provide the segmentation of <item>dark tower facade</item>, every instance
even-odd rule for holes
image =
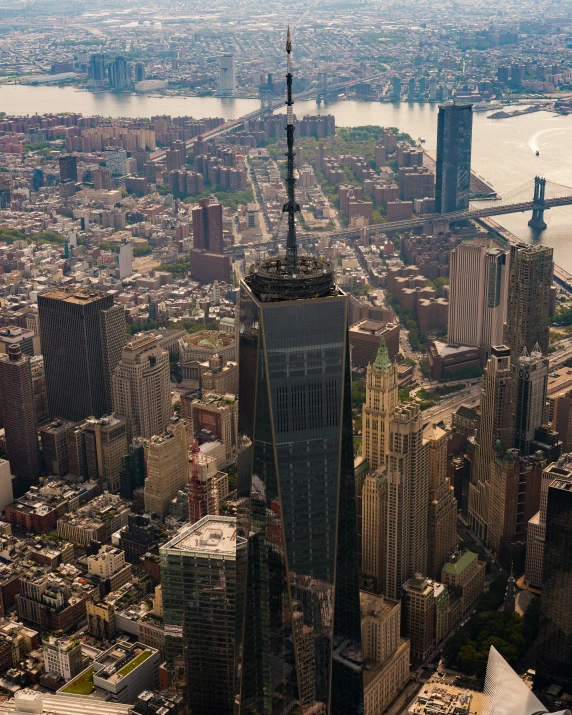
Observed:
[[[39,317],[43,335],[42,347],[44,360],[49,413],[51,417],[79,421],[89,416],[100,417],[112,411],[111,396],[111,377],[121,357],[121,351],[126,342],[125,320],[122,306],[114,305],[112,296],[69,291],[58,289],[38,296]]]
[[[291,90],[288,101],[288,199],[289,229],[286,255],[255,264],[240,285],[240,423],[246,448],[239,459],[239,501],[238,534],[248,540],[248,549],[237,560],[238,599],[237,642],[241,656],[239,685],[241,715],[271,715],[287,712],[356,715],[363,712],[363,694],[355,496],[352,441],[351,388],[348,329],[348,297],[335,285],[333,270],[326,260],[296,255],[293,132],[291,123]],[[290,34],[286,50],[290,59]]]
[[[8,456],[12,473],[26,483],[31,485],[37,482],[41,472],[37,429],[34,406],[34,398],[32,376],[29,357],[21,354],[19,344],[9,345],[8,354],[0,357],[0,399],[5,431]]]
[[[572,685],[572,603],[570,596],[572,585],[572,481],[564,477],[554,480],[548,489],[542,587],[535,687],[542,687],[556,683],[568,690]]]
[[[77,167],[77,157],[73,155],[65,155],[59,158],[59,171],[61,183],[77,182],[78,178]]]
[[[471,159],[472,129],[472,104],[444,104],[439,107],[438,124],[435,199],[435,211],[439,213],[453,212],[468,209],[469,205]]]
[[[202,199],[198,208],[193,209],[192,213],[193,231],[193,245],[195,249],[204,249],[212,253],[219,254],[223,254],[223,234],[222,211],[222,205],[218,203],[211,203],[209,199]]]

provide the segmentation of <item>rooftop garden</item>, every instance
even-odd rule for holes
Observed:
[[[119,670],[117,674],[124,677],[134,670],[136,667],[148,659],[152,655],[152,651],[146,650],[139,654],[132,660]]]
[[[91,667],[69,682],[62,690],[63,693],[77,695],[83,695],[87,696],[91,694],[94,689],[93,679],[94,669]]]

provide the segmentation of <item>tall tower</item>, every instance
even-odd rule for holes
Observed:
[[[0,356],[0,400],[11,473],[30,485],[37,483],[41,472],[32,378],[29,357],[21,355],[19,344],[11,344],[8,348],[8,354]]]
[[[188,445],[186,423],[178,418],[173,418],[166,431],[162,434],[145,441],[145,459],[147,476],[144,490],[145,508],[147,512],[160,514],[163,518],[167,513],[169,502],[188,481],[189,462],[188,457]]]
[[[531,444],[535,437],[535,430],[545,422],[547,417],[546,405],[549,362],[547,357],[543,357],[540,348],[537,343],[529,355],[525,347],[518,361],[517,383],[515,392],[516,398],[515,411],[515,433],[514,446],[524,455],[528,455],[531,450]]]
[[[477,437],[476,453],[469,488],[469,521],[471,528],[481,539],[485,540],[488,518],[489,487],[491,463],[497,447],[504,452],[512,445],[513,405],[513,375],[511,371],[511,351],[507,346],[502,345],[492,347],[492,353],[485,369],[481,393],[481,414]]]
[[[514,362],[513,369],[517,369],[516,357],[522,355],[524,347],[530,354],[537,343],[542,354],[547,356],[549,344],[549,318],[550,296],[553,272],[553,249],[546,246],[534,246],[512,245],[510,251],[510,262],[506,320],[504,338],[504,342],[510,349]]]
[[[394,410],[398,403],[398,386],[397,365],[391,363],[385,342],[382,336],[374,364],[367,367],[366,380],[366,400],[362,409],[362,423],[364,456],[368,463],[370,470],[374,471],[385,466],[386,457],[389,441],[389,423]]]
[[[447,447],[449,435],[437,425],[431,424],[424,430],[424,437],[427,441],[429,454],[428,530],[428,559],[427,574],[430,578],[439,581],[441,577],[441,570],[447,558],[457,545],[457,502],[454,495],[454,489],[451,485],[447,473]]]
[[[140,436],[147,438],[163,433],[167,426],[172,415],[170,384],[169,354],[158,344],[158,340],[154,335],[144,334],[129,342],[124,348],[112,379],[114,408],[116,413],[127,418],[128,430],[128,440]]]
[[[126,341],[125,321],[123,307],[119,305],[114,305],[112,296],[58,288],[38,297],[39,320],[42,326],[42,344],[49,412],[51,418],[62,418],[77,422],[89,416],[100,417],[112,411],[111,396],[111,376],[121,356],[121,350]]]
[[[365,478],[362,487],[362,573],[367,584],[367,590],[377,593],[383,593],[385,589],[387,510],[387,478],[384,471],[367,474]]]
[[[294,216],[298,208],[295,197],[292,99],[290,63],[291,39],[288,31],[287,202],[284,207],[289,219],[287,253],[252,266],[240,286],[240,420],[244,443],[251,445],[239,458],[238,492],[239,534],[248,540],[248,564],[238,563],[239,582],[246,581],[246,590],[239,593],[243,618],[237,631],[243,635],[240,689],[240,713],[262,715],[296,710],[303,715],[320,712],[338,715],[364,712],[362,664],[351,655],[361,650],[361,641],[351,403],[351,382],[348,329],[348,296],[335,285],[333,267],[323,259],[297,255]]]
[[[199,249],[205,249],[212,253],[223,254],[223,235],[222,212],[222,205],[218,203],[211,203],[209,199],[201,199],[199,207],[192,210],[193,234],[193,247]]]
[[[468,103],[463,104],[447,103],[439,106],[438,122],[435,199],[435,212],[440,213],[445,213],[466,210],[469,206],[471,157],[472,131],[472,104]]]
[[[386,572],[385,595],[395,599],[400,598],[403,583],[417,573],[427,574],[428,547],[427,542],[428,484],[429,458],[427,442],[423,438],[423,420],[417,403],[406,403],[395,408],[389,427],[389,447],[387,457],[387,497]]]
[[[235,91],[236,87],[235,66],[233,54],[226,54],[221,57],[220,62],[219,87],[219,92],[222,94],[231,94]]]
[[[449,343],[473,346],[485,346],[488,358],[492,346],[502,343],[504,322],[506,315],[506,294],[508,273],[507,254],[498,248],[490,248],[488,242],[464,242],[451,251],[450,260],[450,289],[448,339]]]
[[[568,690],[572,685],[572,671],[570,667],[572,660],[572,601],[570,597],[572,585],[572,482],[567,478],[557,477],[548,488],[544,561],[536,673],[535,687],[556,683]]]

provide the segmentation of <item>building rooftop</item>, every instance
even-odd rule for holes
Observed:
[[[219,555],[234,556],[236,552],[236,521],[235,517],[211,516],[206,516],[191,526],[183,527],[174,538],[161,548],[207,555]]]
[[[60,288],[42,294],[42,298],[49,298],[53,300],[59,300],[78,305],[84,305],[98,301],[103,297],[97,293],[88,293],[80,290],[70,291]]]
[[[456,561],[451,563],[449,562],[443,566],[442,571],[443,572],[454,575],[460,575],[474,560],[478,558],[477,554],[469,551],[467,551]]]

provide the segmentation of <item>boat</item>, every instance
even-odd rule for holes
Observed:
[[[536,151],[536,156],[539,156],[540,154],[539,150]]]

